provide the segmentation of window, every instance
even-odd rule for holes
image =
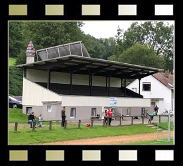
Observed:
[[[130,108],[127,108],[127,116],[130,116],[131,115],[131,111]]]
[[[143,85],[142,90],[145,91],[151,91],[151,83],[149,82],[143,82]]]
[[[76,108],[71,108],[70,113],[70,118],[76,118]]]
[[[91,116],[95,116],[94,115],[96,116],[96,108],[92,108],[91,111]]]
[[[144,115],[145,117],[145,108],[142,108],[141,111],[141,115]]]
[[[26,114],[31,114],[32,112],[32,107],[26,107]]]
[[[52,111],[52,108],[49,104],[47,107],[47,111],[50,112]]]

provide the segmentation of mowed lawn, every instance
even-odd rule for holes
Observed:
[[[53,126],[51,130],[49,130],[49,127],[48,122],[43,122],[43,127],[41,128],[36,128],[34,132],[30,127],[28,123],[21,123],[22,121],[26,122],[28,118],[28,116],[21,113],[21,109],[9,109],[9,122],[19,122],[18,126],[18,130],[16,133],[14,130],[14,123],[9,123],[9,145],[21,145],[36,144],[52,142],[69,140],[90,138],[101,137],[113,136],[126,135],[130,135],[146,133],[151,133],[156,132],[156,129],[152,128],[149,127],[142,124],[129,126],[105,127],[99,125],[95,125],[92,127],[86,127],[86,125],[82,125],[79,129],[77,124],[68,124],[66,129],[60,126],[60,122],[54,123],[53,122]]]

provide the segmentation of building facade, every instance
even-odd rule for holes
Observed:
[[[105,108],[109,107],[113,108],[114,115],[141,115],[141,108],[150,108],[151,104],[150,99],[145,98],[140,94],[134,92],[126,88],[126,79],[141,78],[158,72],[160,69],[141,66],[93,58],[90,57],[82,42],[76,42],[58,46],[37,50],[37,56],[42,60],[34,62],[28,61],[28,63],[16,66],[23,69],[23,92],[22,97],[23,113],[27,114],[34,112],[36,117],[42,114],[44,120],[61,120],[61,111],[64,105],[66,108],[66,112],[67,120],[73,121],[76,120],[88,120],[93,116],[98,114],[102,117]]]
[[[169,71],[165,71],[165,73],[158,73],[145,77],[141,79],[140,92],[143,96],[145,98],[151,99],[151,106],[153,109],[156,104],[159,108],[159,114],[164,113],[167,111],[174,112],[174,89],[173,76]],[[138,80],[134,80],[134,81],[130,83],[127,87],[129,89],[134,91],[135,92],[139,91],[139,89]]]

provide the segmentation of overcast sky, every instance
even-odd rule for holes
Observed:
[[[117,35],[117,30],[118,26],[125,31],[126,30],[129,28],[132,23],[133,22],[137,22],[142,23],[146,21],[138,21],[134,20],[136,21],[81,21],[85,24],[84,25],[81,29],[86,34],[90,34],[90,35],[95,37],[96,38],[104,38],[115,37],[116,33]],[[167,22],[172,25],[173,23],[174,25],[174,21],[164,21],[165,24],[167,24]]]

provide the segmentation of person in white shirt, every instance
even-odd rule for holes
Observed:
[[[42,118],[42,114],[40,114],[38,124],[39,122],[39,126],[37,127],[42,127],[42,123],[43,119]]]

